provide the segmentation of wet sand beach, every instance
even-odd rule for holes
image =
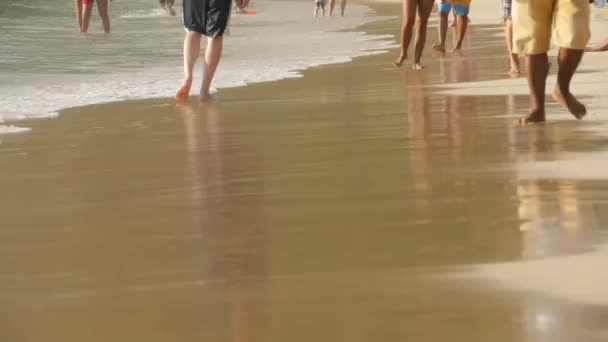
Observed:
[[[508,64],[498,21],[472,26],[463,55],[439,57],[427,48],[422,73],[390,65],[397,52],[358,58],[351,63],[323,66],[305,71],[302,78],[220,90],[221,101],[203,108],[194,102],[177,106],[171,98],[131,101],[67,109],[57,118],[24,122],[30,134],[0,136],[0,215],[0,340],[13,342],[64,341],[215,341],[248,342],[317,341],[393,341],[592,342],[608,340],[607,260],[608,180],[600,171],[608,145],[605,99],[591,92],[583,94],[593,114],[583,122],[571,121],[557,104],[549,104],[549,124],[516,129],[511,122],[529,107],[523,79],[505,81]],[[367,24],[364,29],[375,34],[398,34],[398,19]],[[581,88],[599,67],[599,54],[583,65]],[[376,4],[374,8],[382,15],[398,13],[398,4]],[[497,83],[511,83],[516,92],[492,92]],[[598,77],[595,88],[605,89],[608,80]],[[428,46],[436,39],[432,26]],[[579,170],[568,165],[581,162]]]

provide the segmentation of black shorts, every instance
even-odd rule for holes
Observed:
[[[505,20],[511,19],[512,17],[512,0],[503,0],[503,15]]]
[[[213,38],[223,36],[228,24],[231,11],[231,6],[232,0],[183,0],[183,12],[184,26],[186,30],[200,33],[208,37]]]

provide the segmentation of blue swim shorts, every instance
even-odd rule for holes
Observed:
[[[438,3],[438,7],[439,13],[449,13],[452,9],[453,6],[454,10],[454,13],[459,16],[468,16],[470,10],[470,6],[466,5],[459,5],[457,4],[452,6],[452,5],[453,4],[446,2],[442,2],[444,3]]]

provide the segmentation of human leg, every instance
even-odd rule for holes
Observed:
[[[221,58],[223,47],[223,37],[221,36],[211,38],[210,36],[208,39],[206,52],[205,55],[204,70],[203,81],[200,94],[199,100],[203,103],[211,101],[212,99],[210,92],[210,87]]]
[[[83,26],[82,28],[83,22],[83,1],[81,0],[75,0],[75,5],[76,19],[78,27],[80,32],[82,32]]]
[[[415,57],[414,64],[414,69],[419,70],[423,68],[420,62],[425,45],[426,41],[427,29],[428,20],[432,11],[433,5],[433,0],[420,0],[418,4],[418,17],[419,19],[417,28],[416,43]]]
[[[97,0],[98,11],[102,22],[103,29],[105,33],[110,33],[111,28],[110,24],[110,20],[108,12],[108,0]]]
[[[447,36],[449,15],[452,7],[449,3],[445,2],[438,3],[439,19],[439,43],[434,45],[433,48],[436,51],[442,53],[446,52],[445,44]]]
[[[414,25],[416,21],[416,13],[418,5],[418,0],[402,0],[402,19],[401,42],[401,51],[399,57],[394,61],[394,65],[398,67],[402,65],[407,58],[407,54],[413,33]]]
[[[93,2],[92,0],[83,0],[83,5],[82,24],[82,28],[81,32],[85,33],[88,32],[88,29],[92,12]]]
[[[182,102],[187,100],[190,93],[191,86],[192,84],[194,67],[200,54],[200,46],[202,35],[197,32],[190,31],[186,33],[184,41],[183,51],[184,61],[184,80],[176,95],[176,99]]]
[[[551,29],[553,14],[553,0],[544,0],[526,1],[514,0],[512,13],[513,15],[513,37],[514,52],[525,54],[528,66],[528,73],[527,77],[530,94],[530,112],[523,118],[517,121],[516,124],[525,124],[543,122],[545,121],[545,89],[549,66],[548,56],[551,34]]]

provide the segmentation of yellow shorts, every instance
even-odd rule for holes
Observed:
[[[550,48],[552,26],[554,33],[554,39],[557,46],[570,49],[584,50],[591,36],[590,25],[590,6],[588,0],[513,0],[512,16],[513,20],[513,30],[514,52],[527,55],[542,54],[548,52]]]
[[[471,0],[448,0],[448,4],[449,3],[453,5],[458,5],[469,6],[471,4]]]

